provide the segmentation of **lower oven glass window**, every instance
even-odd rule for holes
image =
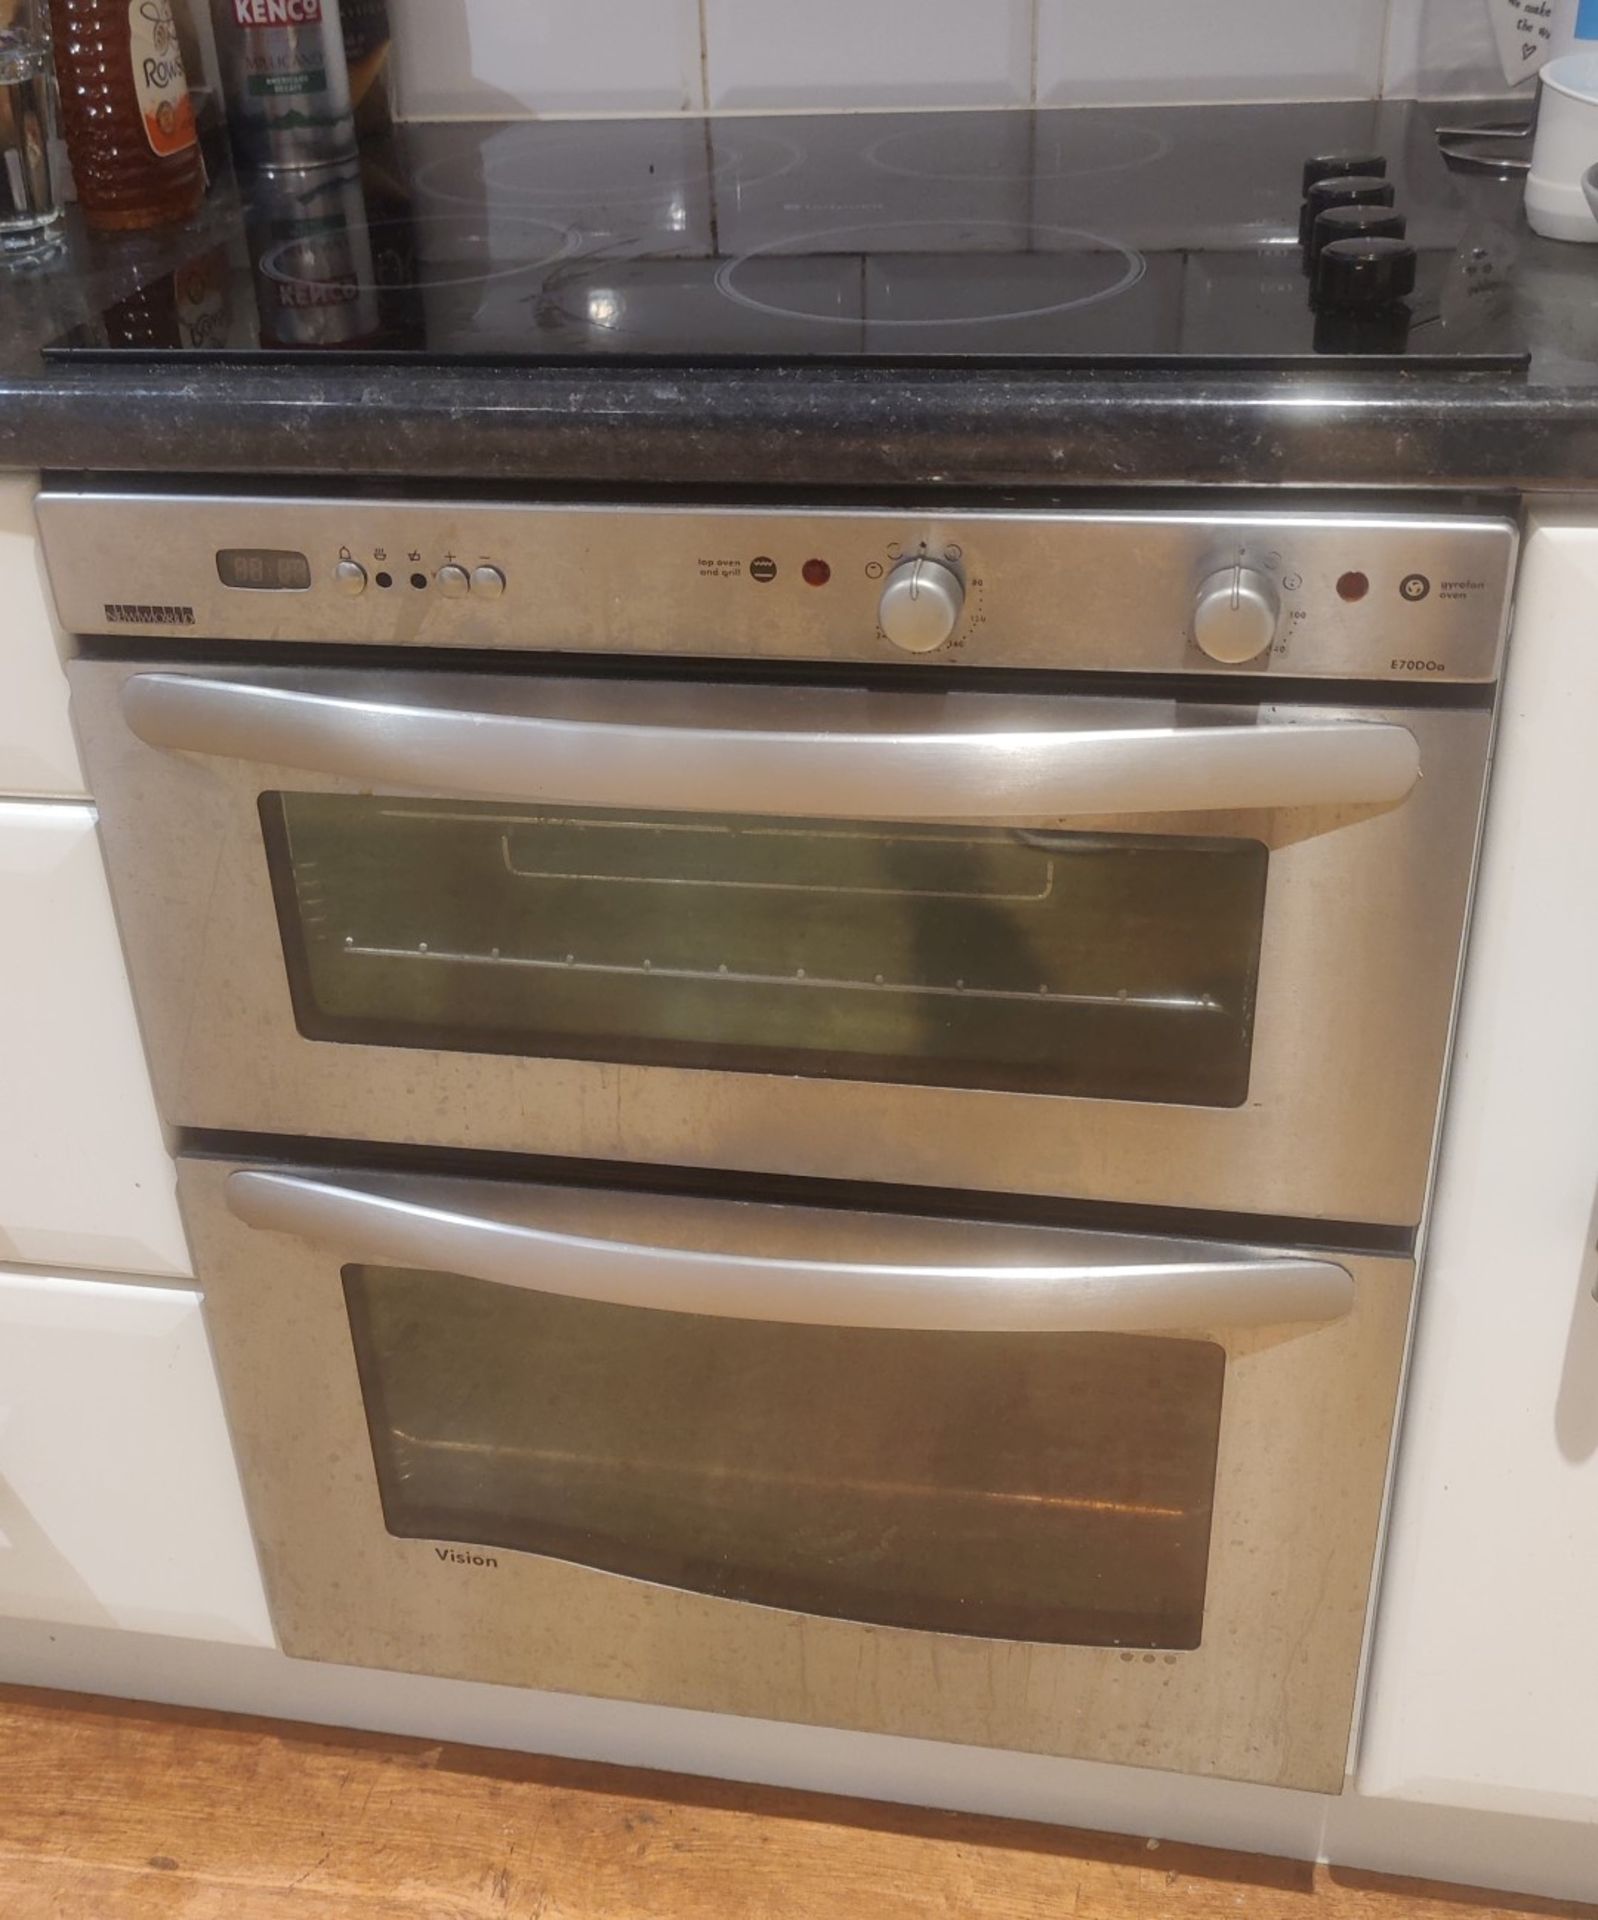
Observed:
[[[590,1303],[432,1272],[351,1265],[343,1279],[386,1526],[398,1536],[539,1554],[672,1587],[809,1614],[947,1633],[1064,1644],[1186,1650],[1200,1645],[1225,1361],[1224,1348],[1206,1340],[1111,1334],[986,1334],[831,1328],[743,1321]]]
[[[517,808],[369,795],[263,794],[261,811],[297,1022],[312,1039],[1221,1106],[1241,1105],[1247,1092],[1268,853],[1251,840]]]

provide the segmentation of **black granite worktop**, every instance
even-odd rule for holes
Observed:
[[[601,355],[588,365],[426,365],[330,355],[167,361],[115,355],[93,364],[45,363],[41,345],[199,256],[237,251],[242,223],[236,189],[224,180],[190,228],[163,235],[101,241],[71,225],[66,251],[41,267],[0,269],[0,466],[201,474],[361,475],[618,485],[1022,487],[1205,484],[1564,490],[1598,485],[1598,249],[1539,241],[1523,224],[1518,181],[1479,177],[1460,182],[1467,240],[1492,273],[1492,300],[1531,358],[1523,371],[1328,363],[1285,372],[1208,364],[1186,369],[841,365],[639,366]],[[1306,140],[1337,131],[1424,146],[1437,110],[1388,104],[1307,109]]]

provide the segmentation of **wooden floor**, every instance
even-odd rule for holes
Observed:
[[[0,1915],[5,1920],[627,1920],[1166,1920],[1491,1920],[1496,1916],[1547,1915],[1598,1920],[1598,1908],[1466,1890],[1253,1856],[459,1747],[0,1687]]]

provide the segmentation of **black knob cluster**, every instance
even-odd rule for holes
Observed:
[[[1355,151],[1313,156],[1304,163],[1299,234],[1312,305],[1325,312],[1374,316],[1399,306],[1415,288],[1417,253],[1406,239],[1406,217],[1395,208],[1395,186],[1386,178],[1387,160],[1380,154]]]

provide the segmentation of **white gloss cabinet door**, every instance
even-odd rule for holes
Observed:
[[[272,1635],[196,1292],[190,1290],[0,1271],[0,1615],[257,1645],[272,1645]]]
[[[1598,1820],[1598,1303],[1593,1299],[1598,1170],[1598,509],[1534,514],[1525,548],[1460,1027],[1407,1402],[1368,1696],[1359,1786],[1367,1794],[1565,1819]]]
[[[92,807],[59,803],[0,803],[0,1262],[186,1276],[191,1270],[176,1203],[174,1173],[159,1126],[103,870]]]
[[[56,624],[32,508],[38,482],[32,474],[0,474],[0,794],[78,797],[86,790],[68,718],[67,684],[62,664],[64,641]]]

